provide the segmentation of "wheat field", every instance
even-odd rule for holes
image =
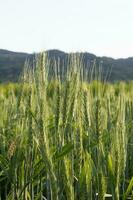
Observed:
[[[83,71],[81,59],[82,58],[71,56],[67,69],[58,67],[58,63],[55,63],[53,67],[49,67],[49,61],[46,54],[39,54],[32,69],[27,62],[19,84],[9,84],[0,86],[0,200],[93,200],[97,199],[102,200],[107,199],[120,200],[133,199],[133,82],[111,84],[102,80],[100,73],[97,73],[93,81],[93,69],[88,74]],[[91,81],[87,82],[87,75]],[[56,64],[56,70],[54,69]]]

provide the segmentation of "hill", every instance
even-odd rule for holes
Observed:
[[[124,59],[115,59],[108,57],[97,57],[96,55],[85,52],[86,53],[79,53],[83,58],[83,59],[86,66],[88,68],[95,59],[98,64],[102,62],[103,70],[103,74],[105,74],[108,70],[112,72],[110,76],[109,81],[120,81],[120,80],[124,81],[133,80],[133,57]],[[32,60],[33,58],[33,54],[24,53],[18,52],[14,52],[6,50],[1,49],[0,52],[0,81],[3,82],[7,82],[12,81],[14,82],[18,80],[18,78],[22,71],[26,60]],[[63,60],[67,58],[69,54],[66,53],[62,51],[56,50],[49,50],[48,52],[51,59],[53,58]]]

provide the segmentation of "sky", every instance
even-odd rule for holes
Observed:
[[[133,57],[133,0],[0,0],[0,49],[6,49],[14,51],[29,52],[37,52],[50,49],[59,49],[68,52],[88,52],[93,53],[99,56],[108,56],[116,58],[124,57]]]

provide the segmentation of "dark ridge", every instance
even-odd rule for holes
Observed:
[[[105,76],[107,71],[111,71],[111,74],[109,79],[107,80],[112,82],[117,81],[126,81],[133,80],[133,57],[127,58],[122,58],[116,59],[109,57],[97,57],[96,55],[86,52],[82,53],[78,52],[70,54],[79,54],[83,59],[84,63],[88,68],[95,59],[98,66],[100,62],[101,64],[102,62],[103,76]],[[35,54],[24,53],[22,52],[16,52],[0,49],[0,82],[15,82],[19,79],[18,78],[23,70],[24,64],[27,59],[32,61]],[[61,62],[61,63],[68,58],[69,54],[59,50],[53,49],[52,50],[48,50],[48,55],[51,60],[60,58]]]

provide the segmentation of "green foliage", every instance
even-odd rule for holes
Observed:
[[[97,198],[103,200],[110,196],[115,200],[121,199],[125,200],[129,197],[133,198],[133,133],[132,135],[133,127],[133,83],[123,83],[115,84],[103,83],[100,78],[90,83],[84,82],[84,76],[80,69],[82,69],[82,63],[79,57],[72,55],[69,59],[66,76],[61,77],[57,72],[53,74],[52,78],[48,76],[51,72],[49,65],[49,60],[46,54],[41,54],[36,61],[36,68],[31,71],[28,65],[24,71],[20,84],[12,84],[0,85],[0,111],[1,115],[0,122],[0,199],[11,200],[32,200],[36,199],[59,200],[93,200]]]

